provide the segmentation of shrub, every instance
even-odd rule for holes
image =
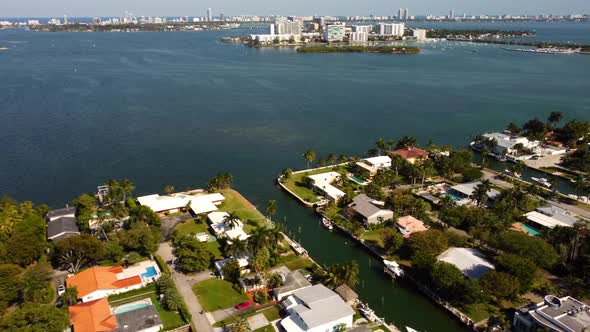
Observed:
[[[171,274],[170,270],[168,266],[161,256],[157,255],[154,256],[154,257],[157,264],[163,274],[167,274],[169,275]]]

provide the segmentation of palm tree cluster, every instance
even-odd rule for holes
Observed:
[[[353,289],[357,287],[359,283],[359,267],[357,261],[352,261],[345,263],[332,265],[326,268],[326,272],[322,279],[324,284],[328,287],[335,288],[343,284],[345,284]]]
[[[481,183],[477,186],[473,192],[473,198],[477,204],[478,207],[482,207],[486,205],[489,198],[488,193],[491,189],[491,182],[486,179],[481,181]]]
[[[280,226],[275,223],[275,227],[263,227],[254,229],[247,240],[235,239],[226,239],[222,245],[222,249],[226,256],[236,257],[250,253],[256,255],[261,249],[265,248],[271,251],[276,251],[283,237]]]
[[[233,176],[229,173],[225,172],[227,173],[221,173],[214,177],[209,180],[207,184],[207,190],[210,192],[223,189],[229,189],[234,180]]]
[[[125,201],[128,196],[132,194],[135,189],[135,185],[128,179],[124,179],[120,181],[114,179],[110,179],[106,184],[108,188],[106,196],[106,205],[110,205],[114,203],[120,203]]]

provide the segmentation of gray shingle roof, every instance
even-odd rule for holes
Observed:
[[[323,284],[319,284],[296,291],[293,295],[304,303],[296,306],[292,310],[297,313],[308,329],[310,329],[354,314],[354,310],[342,300],[339,295],[322,285]]]
[[[353,202],[348,205],[350,207],[358,213],[364,217],[368,218],[382,211],[388,211],[390,210],[382,209],[370,202],[375,201],[375,200],[364,194],[360,194],[353,198]]]
[[[79,230],[78,228],[76,219],[71,217],[63,217],[56,219],[47,223],[47,238],[53,240],[60,240],[68,236],[63,235],[79,234]]]
[[[154,306],[150,305],[145,307],[122,313],[116,315],[116,317],[119,327],[112,332],[126,332],[139,331],[153,327],[161,325],[162,323],[158,314]]]
[[[66,208],[62,208],[49,211],[46,215],[46,218],[55,218],[61,216],[65,216],[73,214],[75,214],[76,210],[76,208],[74,207],[64,207]]]

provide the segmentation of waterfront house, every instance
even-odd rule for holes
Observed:
[[[57,242],[66,238],[73,236],[79,235],[80,233],[77,223],[76,217],[67,216],[63,216],[65,217],[60,217],[47,222],[47,239],[52,241]]]
[[[332,185],[332,183],[336,182],[341,180],[341,176],[338,172],[330,172],[322,173],[308,176],[311,182],[313,188],[319,191],[329,199],[335,202],[339,201],[342,197],[346,196],[344,192]]]
[[[161,215],[189,210],[191,212],[195,215],[212,212],[218,210],[217,206],[222,203],[225,199],[221,193],[208,194],[198,190],[197,191],[185,192],[162,196],[155,194],[138,197],[137,200],[141,206],[149,206],[151,210]]]
[[[156,309],[149,299],[141,300],[129,304],[125,304],[115,308],[111,308],[106,298],[96,300],[84,303],[80,303],[69,307],[70,320],[74,331],[79,332],[154,332],[163,330],[163,325],[158,314]]]
[[[547,228],[552,229],[557,226],[566,227],[573,227],[575,223],[579,221],[581,217],[574,213],[552,205],[546,205],[538,208],[534,211],[529,212],[524,215],[530,223],[543,228]]]
[[[356,169],[355,173],[359,175],[361,178],[369,180],[373,178],[377,173],[378,169],[361,161],[355,163],[356,167]]]
[[[347,329],[352,327],[354,311],[350,306],[345,303],[339,295],[321,284],[316,285],[296,291],[281,302],[281,309],[282,307],[289,315],[278,323],[286,332],[317,332],[334,331],[336,327],[342,324]]]
[[[277,301],[280,301],[297,291],[309,287],[311,287],[311,283],[305,278],[301,272],[297,271],[291,271],[284,266],[272,271],[276,271],[281,277],[283,281],[283,285],[272,290],[274,296]]]
[[[411,164],[414,164],[422,160],[428,159],[429,155],[429,152],[425,150],[419,148],[413,147],[409,147],[407,148],[399,149],[392,151],[393,154],[398,155],[400,156]]]
[[[405,238],[408,238],[414,233],[420,232],[428,230],[423,221],[417,219],[410,215],[398,218],[397,223],[398,228]]]
[[[48,211],[46,215],[46,222],[48,222],[64,217],[75,218],[76,208],[74,207],[70,207],[66,206],[65,208],[56,209]]]
[[[471,182],[463,183],[452,187],[448,189],[446,194],[454,200],[457,205],[462,205],[471,204],[473,201],[473,194],[476,189],[482,182],[480,181],[473,181]],[[496,189],[490,189],[487,193],[489,200],[492,201],[500,194]]]
[[[235,239],[245,240],[249,237],[243,229],[244,224],[240,219],[232,227],[226,222],[226,218],[230,215],[225,212],[213,212],[206,215],[210,223],[210,226],[214,233],[217,238],[226,238],[230,240]]]
[[[144,261],[124,269],[122,266],[95,266],[82,271],[67,279],[66,282],[67,287],[77,287],[77,297],[83,302],[87,302],[106,297],[113,294],[123,293],[132,290],[141,288],[159,278],[161,274],[158,266],[153,261]]]
[[[437,257],[437,260],[451,264],[455,266],[467,277],[473,279],[478,279],[487,272],[495,268],[492,264],[487,261],[483,255],[478,250],[471,248],[459,248],[453,247],[448,249]]]
[[[392,165],[392,159],[388,156],[376,156],[378,157],[373,157],[364,159],[364,162],[370,166],[378,170],[385,169],[390,169]]]
[[[374,199],[364,194],[358,194],[348,206],[349,210],[353,213],[348,217],[352,218],[357,217],[366,225],[373,224],[379,224],[393,218],[393,211],[384,208],[384,203]]]
[[[544,301],[533,305],[521,308],[515,312],[513,320],[513,332],[534,332],[538,331],[563,332],[581,332],[590,330],[590,306],[570,296],[560,297],[550,295],[544,296]]]
[[[514,157],[514,159],[528,159],[536,154],[541,154],[541,141],[530,140],[525,137],[502,133],[495,132],[493,133],[487,133],[482,135],[484,139],[496,142],[495,149],[491,152],[497,155],[504,155],[505,153]]]

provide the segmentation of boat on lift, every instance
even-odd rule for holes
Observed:
[[[551,188],[552,186],[548,179],[544,178],[540,178],[532,177],[531,179],[536,182],[542,185],[547,188]]]
[[[361,302],[357,306],[358,311],[370,322],[375,323],[383,323],[383,319],[377,316],[373,310],[366,304]]]

